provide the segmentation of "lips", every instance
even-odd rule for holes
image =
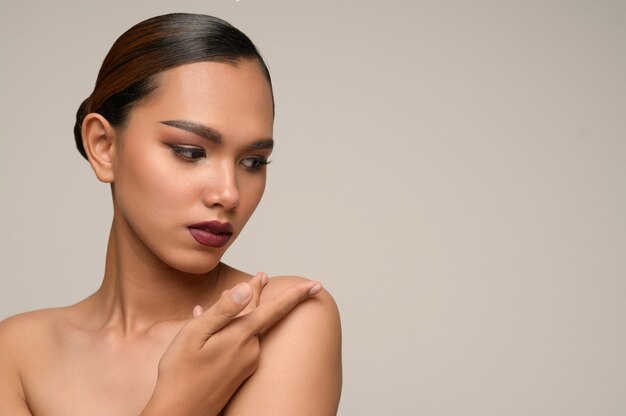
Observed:
[[[218,221],[210,221],[206,222],[203,222],[191,225],[187,228],[191,228],[205,230],[220,234],[232,234],[233,228],[230,223],[222,223]]]
[[[233,226],[229,223],[222,223],[218,221],[210,221],[194,224],[188,227],[190,233],[196,241],[206,246],[221,247],[227,243],[232,235]]]

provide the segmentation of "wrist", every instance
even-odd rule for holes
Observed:
[[[216,410],[208,403],[196,403],[196,405],[187,400],[183,400],[179,394],[173,390],[165,392],[159,393],[158,384],[152,396],[140,414],[140,416],[216,416],[220,414],[220,410]]]

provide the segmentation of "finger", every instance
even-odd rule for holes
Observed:
[[[264,303],[259,306],[245,318],[253,335],[261,335],[283,318],[295,307],[302,302],[308,299],[321,291],[322,287],[319,282],[306,282],[294,286],[286,290],[274,299]]]
[[[193,309],[192,313],[194,318],[195,318],[199,316],[203,313],[203,309],[201,305],[196,305]]]
[[[252,298],[252,289],[248,283],[240,283],[231,289],[224,291],[220,298],[212,307],[196,315],[200,310],[197,305],[193,310],[195,319],[190,322],[191,330],[202,335],[200,341],[204,344],[211,336],[221,329],[236,317],[248,305]]]
[[[262,290],[268,281],[268,276],[263,272],[258,272],[249,282],[252,289],[252,299],[248,305],[239,315],[240,316],[250,313],[253,310],[259,305],[260,295]]]

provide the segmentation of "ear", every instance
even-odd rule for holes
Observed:
[[[117,147],[117,141],[116,132],[114,128],[104,117],[97,113],[90,113],[85,116],[82,125],[82,135],[83,145],[89,161],[97,177],[102,183],[114,183],[114,168],[115,154]]]

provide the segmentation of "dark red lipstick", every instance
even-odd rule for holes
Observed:
[[[195,224],[188,226],[189,231],[194,238],[200,243],[207,246],[221,247],[227,243],[232,236],[233,228],[230,223],[222,223],[218,221],[209,221]]]

